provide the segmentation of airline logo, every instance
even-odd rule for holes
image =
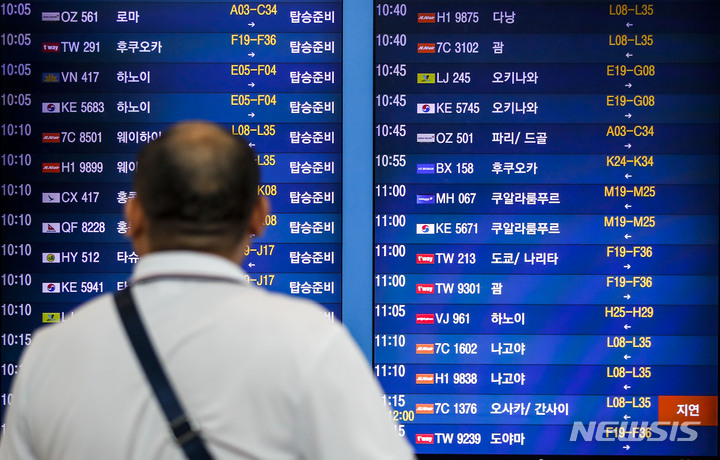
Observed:
[[[60,43],[58,42],[43,42],[42,45],[42,52],[45,53],[56,53],[60,52]]]
[[[435,204],[435,195],[416,195],[416,204]]]
[[[42,203],[59,203],[60,201],[60,193],[51,193],[43,192],[42,195]]]
[[[434,264],[434,254],[416,254],[416,264]]]
[[[435,141],[435,134],[433,133],[417,133],[416,138],[418,143],[434,143]]]
[[[52,283],[42,283],[42,292],[45,293],[58,293],[59,291],[59,287],[58,283],[54,283],[50,282]]]
[[[434,224],[416,224],[416,233],[419,234],[434,234],[435,232],[435,228]]]
[[[45,83],[58,83],[59,81],[59,74],[55,73],[43,73],[42,76],[42,82]]]
[[[418,103],[417,106],[417,113],[422,114],[435,114],[436,112],[436,107],[434,103],[431,104],[427,103]]]
[[[434,354],[434,344],[416,344],[416,354]]]
[[[416,169],[417,174],[435,174],[435,164],[417,164]]]
[[[416,294],[433,294],[434,292],[434,284],[416,284]]]
[[[415,443],[418,444],[434,444],[434,434],[416,434],[415,439]]]
[[[435,53],[436,51],[436,44],[434,43],[418,43],[417,48],[417,52],[420,53]]]
[[[436,21],[436,13],[418,13],[417,18],[417,22],[420,23],[435,23]]]
[[[434,324],[435,322],[435,318],[433,314],[416,314],[416,324]]]
[[[416,404],[415,414],[421,414],[430,415],[434,414],[434,404]]]
[[[433,84],[436,82],[434,73],[418,73],[417,76],[417,83],[422,84]]]
[[[42,223],[42,232],[45,233],[60,233],[60,223]]]
[[[434,374],[416,374],[416,384],[434,384]]]
[[[41,18],[43,22],[53,22],[60,21],[60,13],[58,12],[42,12],[41,14]]]
[[[61,169],[61,164],[59,163],[43,163],[42,166],[42,172],[45,173],[60,173]]]
[[[42,263],[60,263],[60,253],[42,253]]]
[[[60,133],[42,133],[42,142],[45,143],[60,143]]]
[[[45,323],[55,323],[60,322],[61,317],[60,313],[42,313],[42,322]]]
[[[42,103],[42,113],[59,113],[60,109],[60,104],[56,102],[51,102],[49,103]]]

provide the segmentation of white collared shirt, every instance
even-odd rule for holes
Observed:
[[[151,254],[140,260],[133,273],[134,295],[143,323],[183,406],[200,428],[209,450],[216,459],[410,459],[413,453],[407,442],[395,433],[387,410],[382,406],[381,391],[365,359],[344,327],[326,321],[321,306],[306,300],[272,293],[247,283],[244,272],[225,258],[194,252],[172,251]],[[171,438],[167,423],[139,365],[119,319],[111,295],[104,295],[79,306],[71,320],[38,330],[22,358],[22,368],[13,383],[13,402],[6,417],[6,432],[0,443],[0,456],[3,460],[58,459],[86,460],[141,459],[184,459],[183,453]]]

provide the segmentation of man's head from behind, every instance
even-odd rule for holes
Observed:
[[[249,234],[261,232],[267,204],[256,195],[259,176],[254,153],[245,140],[232,135],[218,126],[207,122],[184,122],[171,127],[161,137],[142,148],[139,154],[134,183],[137,198],[127,203],[126,212],[130,225],[129,233],[139,253],[167,250],[192,250],[215,253],[228,257],[235,254],[246,241]]]

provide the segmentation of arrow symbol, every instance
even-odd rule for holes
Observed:
[[[628,113],[624,116],[629,119],[630,118],[632,117],[631,113]]]
[[[625,204],[625,209],[628,209],[632,207],[633,206],[629,204]]]
[[[626,384],[623,388],[626,390],[630,389],[631,387],[631,386]]]
[[[624,359],[627,360],[630,358],[631,358],[631,356],[626,354],[625,356],[624,354]]]
[[[252,143],[247,144],[251,147],[255,147],[255,145],[256,144]]]
[[[629,270],[631,267],[631,266],[632,265],[628,264],[624,266],[624,268]]]
[[[248,116],[252,118],[254,118],[255,115],[254,112],[253,113],[249,113]]]
[[[629,300],[631,298],[630,294],[625,294],[627,295],[623,296],[626,300]]]
[[[253,22],[249,23],[248,22],[248,26],[253,27],[255,26],[255,23]]]
[[[623,448],[623,449],[627,450],[626,451],[630,449],[630,446],[626,444]]]
[[[252,82],[248,84],[248,86],[253,87],[256,85],[254,84],[256,83]]]
[[[627,324],[626,323],[623,327],[625,328],[623,329],[627,329],[626,330],[631,328],[633,326],[631,326]]]
[[[626,173],[625,178],[628,179],[632,177],[634,177],[628,173]]]
[[[629,239],[633,237],[632,236],[628,234],[625,234],[624,237],[625,239]]]
[[[634,55],[628,52],[627,54],[626,52],[626,58],[629,58],[633,56]]]
[[[623,146],[628,149],[632,148],[631,147],[631,144],[629,143]]]
[[[257,264],[255,264],[251,262],[251,263],[248,264],[248,267],[252,268]]]
[[[627,414],[623,416],[624,420],[627,420],[631,417]]]
[[[248,53],[248,56],[252,58],[256,55],[255,54],[254,52],[250,52],[252,53]]]
[[[633,86],[631,85],[633,84],[629,83],[625,85],[625,87],[630,88]]]
[[[629,22],[627,24],[626,22],[626,27],[629,28],[633,26],[633,24]]]

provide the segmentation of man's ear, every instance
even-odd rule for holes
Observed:
[[[248,226],[248,233],[256,236],[260,236],[264,233],[265,225],[265,219],[269,212],[270,208],[267,198],[263,196],[259,196],[252,213]]]
[[[127,201],[124,208],[125,218],[128,225],[127,236],[132,240],[135,251],[138,255],[142,255],[148,252],[147,227],[147,220],[143,209],[138,199],[136,198],[132,198]]]

